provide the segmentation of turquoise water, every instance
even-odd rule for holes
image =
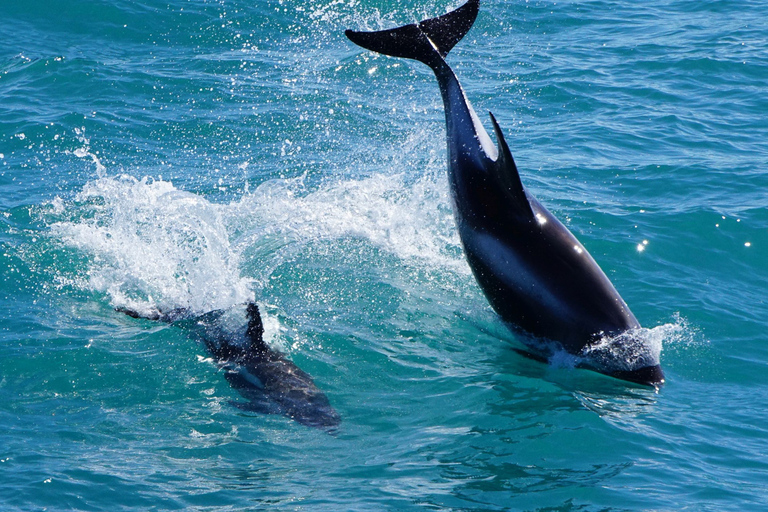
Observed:
[[[558,363],[543,365],[514,353],[517,341],[490,309],[464,261],[448,198],[442,106],[435,80],[424,65],[364,53],[345,39],[342,30],[390,27],[445,12],[460,2],[409,3],[380,0],[103,2],[42,1],[0,3],[0,419],[0,507],[4,510],[619,510],[756,510],[768,503],[768,305],[768,175],[768,6],[758,1],[483,2],[476,26],[448,57],[479,114],[496,113],[528,188],[581,239],[658,343],[668,383],[657,392]],[[311,375],[343,418],[335,436],[282,418],[243,412],[228,403],[238,397],[203,348],[178,328],[126,317],[113,308],[187,307],[200,313],[256,299],[265,315],[266,339]]]

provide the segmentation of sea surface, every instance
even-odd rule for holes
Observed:
[[[435,78],[423,64],[370,54],[347,41],[343,30],[388,28],[444,13],[462,3],[454,0],[144,0],[1,0],[0,25],[0,510],[590,511],[768,510],[768,3],[748,0],[482,1],[476,25],[448,58],[487,128],[489,110],[498,117],[527,188],[571,229],[597,260],[660,349],[667,382],[658,390],[621,382],[558,360],[543,365],[512,350],[521,343],[494,314],[471,274],[458,239],[447,185],[444,116]],[[175,326],[127,317],[114,308],[186,308],[199,314],[253,300],[262,308],[268,342],[313,377],[343,419],[335,433],[308,427],[282,416],[250,413],[230,405],[238,396],[202,346]]]

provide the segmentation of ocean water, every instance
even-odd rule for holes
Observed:
[[[343,30],[387,28],[444,13],[458,1],[330,0],[6,1],[0,3],[0,406],[0,510],[445,510],[490,511],[759,510],[768,504],[768,142],[768,7],[764,2],[715,0],[519,1],[483,0],[476,26],[448,57],[483,121],[492,110],[505,131],[525,184],[588,248],[660,348],[667,382],[660,390],[634,386],[559,362],[535,363],[512,350],[519,342],[492,312],[466,265],[455,227],[447,187],[442,103],[431,71],[418,63],[369,54],[345,40]],[[226,307],[255,298],[264,312],[267,341],[311,375],[343,418],[336,434],[306,427],[282,416],[247,413],[228,404],[237,396],[201,345],[175,327],[127,317],[114,308],[185,307],[200,313]]]

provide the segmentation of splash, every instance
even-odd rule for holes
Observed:
[[[641,328],[629,330],[613,336],[604,336],[583,348],[578,355],[566,351],[560,343],[540,338],[532,337],[524,333],[515,331],[523,344],[539,357],[544,358],[554,368],[575,368],[584,367],[607,373],[618,371],[633,371],[649,366],[660,365],[663,347],[695,343],[696,330],[689,326],[688,322],[678,314],[674,314],[671,322],[651,328]]]
[[[662,347],[662,338],[654,333],[653,329],[640,328],[629,330],[613,336],[604,336],[597,341],[583,348],[581,354],[584,360],[598,368],[613,370],[623,370],[630,371],[659,364]]]
[[[67,246],[89,255],[86,276],[68,280],[83,289],[107,294],[114,307],[126,307],[141,312],[185,308],[198,313],[227,308],[254,298],[279,266],[269,262],[306,249],[315,240],[361,239],[411,265],[442,268],[468,274],[454,226],[444,182],[428,175],[408,183],[403,176],[382,176],[329,183],[309,191],[303,178],[269,180],[230,204],[217,204],[195,194],[180,190],[168,181],[125,176],[103,177],[87,183],[71,204],[56,198],[48,212],[62,219],[51,224],[52,233]],[[267,275],[244,275],[244,268],[253,273],[269,268]]]
[[[660,364],[661,354],[664,343],[676,343],[690,337],[692,332],[683,318],[676,314],[673,322],[657,326],[653,328],[644,328],[632,329],[613,336],[605,336],[584,348],[581,353],[582,362],[603,369],[631,371],[646,367]]]
[[[327,184],[314,191],[306,191],[303,178],[288,180],[275,180],[262,184],[250,195],[243,198],[236,207],[243,218],[250,213],[259,225],[252,225],[248,244],[258,243],[259,239],[278,235],[299,242],[311,240],[353,238],[362,239],[408,263],[431,267],[437,267],[468,274],[469,270],[461,255],[460,244],[449,205],[447,189],[442,182],[428,176],[407,184],[404,175],[387,176],[379,175],[357,180],[348,180]]]
[[[199,196],[178,190],[169,182],[120,176],[116,178],[101,178],[87,184],[77,196],[72,208],[79,210],[72,221],[54,223],[52,229],[67,245],[93,255],[84,288],[108,294],[113,305],[129,307],[142,312],[155,308],[166,310],[181,307],[200,312],[224,308],[250,298],[249,279],[240,276],[238,254],[232,250],[221,208]]]
[[[106,169],[96,154],[92,153],[90,147],[90,140],[85,135],[85,127],[83,127],[74,129],[76,138],[83,146],[70,152],[79,158],[90,158],[94,164],[96,169],[97,175],[100,178],[105,178]],[[70,153],[69,151],[65,151],[65,153]]]

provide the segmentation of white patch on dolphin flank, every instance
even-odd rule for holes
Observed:
[[[477,137],[484,152],[491,160],[496,161],[498,157],[498,149],[491,139],[473,108],[467,97],[462,87],[461,91],[470,114]]]

